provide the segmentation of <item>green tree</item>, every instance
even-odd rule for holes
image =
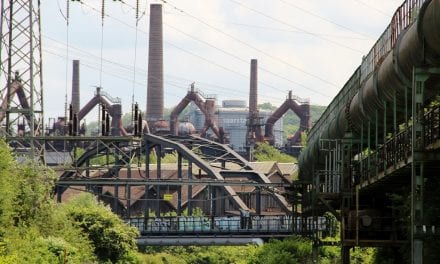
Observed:
[[[266,102],[258,105],[259,109],[265,110],[269,110],[271,111],[276,110],[277,107],[273,105],[270,102]]]
[[[293,162],[297,162],[297,160],[293,157],[286,154],[282,153],[278,150],[272,146],[267,143],[258,143],[254,151],[254,156],[257,161],[273,161],[290,163]]]
[[[91,245],[85,237],[81,234],[80,229],[73,227],[58,210],[51,194],[55,178],[53,172],[46,168],[30,162],[21,164],[17,164],[6,143],[0,139],[0,213],[0,263],[59,263],[63,260],[75,263],[94,261]]]
[[[70,220],[87,234],[94,247],[94,251],[99,260],[103,262],[122,263],[134,263],[137,261],[135,255],[137,250],[136,243],[136,238],[139,234],[137,229],[132,227],[128,227],[120,218],[111,212],[110,208],[105,206],[90,194],[84,193],[73,199],[67,204],[61,206],[65,211],[68,218]]]
[[[272,240],[268,243],[264,244],[251,259],[250,263],[261,264],[278,264],[283,263],[288,264],[305,263],[309,263],[311,259],[312,255],[312,245],[309,240],[296,237],[291,237],[284,240]]]

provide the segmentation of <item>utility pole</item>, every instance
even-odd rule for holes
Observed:
[[[1,35],[0,58],[1,65],[0,88],[0,135],[5,137],[15,147],[25,148],[32,159],[44,161],[44,146],[35,137],[44,135],[43,118],[43,96],[42,73],[41,32],[40,0],[1,0],[1,18],[0,31]]]

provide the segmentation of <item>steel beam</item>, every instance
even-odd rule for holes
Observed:
[[[286,183],[261,183],[253,181],[234,181],[206,179],[192,179],[191,175],[189,179],[174,180],[164,179],[160,180],[156,179],[118,178],[96,178],[86,179],[84,178],[60,179],[57,183],[58,186],[65,186],[102,185],[118,185],[141,186],[145,185],[160,186],[176,186],[195,185],[218,186],[243,186],[264,187],[268,188],[285,187],[290,187],[290,184]]]

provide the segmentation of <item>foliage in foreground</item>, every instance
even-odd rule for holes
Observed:
[[[308,239],[296,237],[292,237],[282,240],[272,240],[258,247],[253,245],[243,246],[224,246],[202,247],[147,247],[140,250],[144,252],[140,257],[142,263],[155,264],[165,264],[169,263],[184,264],[264,264],[286,264],[303,263],[307,264],[312,263],[312,242]],[[376,251],[371,248],[366,249],[357,249],[351,252],[351,263],[365,264],[382,263],[386,262],[375,262]],[[320,247],[318,263],[323,264],[340,263],[340,249],[336,247]]]
[[[83,196],[71,202],[60,206],[55,203],[52,194],[55,178],[54,173],[46,168],[32,163],[24,164],[17,164],[6,143],[0,139],[0,259],[0,263],[89,263],[110,261],[123,263],[134,262],[133,256],[135,251],[134,239],[137,234],[131,229],[126,226],[106,208],[89,195]],[[111,256],[103,255],[101,251],[113,252]],[[99,233],[100,238],[96,240],[93,238]],[[109,245],[106,241],[117,242]]]
[[[130,262],[135,262],[134,254],[137,248],[135,239],[138,235],[138,230],[132,227],[128,227],[118,216],[111,212],[110,208],[104,206],[100,203],[90,194],[84,193],[75,198],[68,203],[62,206],[62,210],[64,210],[68,220],[70,221],[84,233],[87,234],[88,238],[92,243],[94,247],[94,253],[100,261],[108,262],[109,261],[113,263],[120,261],[125,263]]]

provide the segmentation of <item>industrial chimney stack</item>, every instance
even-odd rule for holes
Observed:
[[[261,130],[262,123],[259,116],[258,109],[258,92],[257,85],[258,79],[257,68],[258,64],[256,59],[252,59],[251,62],[250,83],[249,106],[249,114],[247,124],[246,146],[247,152],[247,158],[249,161],[253,161],[252,152],[256,142],[259,142],[263,140]]]
[[[164,99],[163,84],[163,42],[162,19],[162,4],[150,4],[150,26],[149,41],[148,74],[146,119],[150,124],[150,128],[154,123],[154,122],[163,118],[163,103]]]
[[[255,115],[258,111],[257,104],[258,104],[257,83],[258,80],[257,67],[258,64],[256,59],[252,59],[251,62],[250,82],[250,86],[249,107],[249,114],[251,115]]]
[[[79,82],[80,78],[79,67],[79,60],[73,60],[72,79],[72,96],[71,98],[72,110],[74,114],[78,114],[80,109],[80,87]]]

